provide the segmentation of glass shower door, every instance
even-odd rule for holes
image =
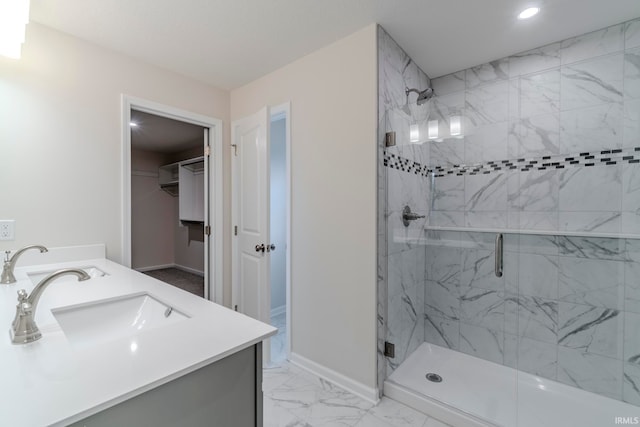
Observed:
[[[385,112],[385,130],[395,135],[395,145],[384,148],[384,181],[386,196],[384,216],[386,231],[386,258],[385,262],[387,285],[387,341],[394,346],[394,357],[385,358],[387,374],[393,371],[414,351],[424,342],[424,300],[425,260],[424,232],[429,206],[427,196],[430,180],[426,165],[428,152],[423,144],[418,142],[411,142],[411,129],[414,124],[414,116],[401,108],[395,108]]]
[[[549,236],[534,236],[522,234],[518,250],[518,297],[516,305],[519,329],[516,365],[518,372],[518,427],[530,427],[544,425],[573,425],[603,427],[640,422],[640,371],[638,367],[640,319],[638,312],[638,280],[640,276],[640,241],[634,239],[559,235]]]
[[[383,148],[384,168],[382,176],[386,202],[384,211],[386,242],[384,249],[386,286],[386,341],[394,353],[384,358],[386,371],[385,394],[402,402],[418,404],[420,409],[454,425],[462,418],[480,423],[492,422],[501,425],[516,426],[517,372],[512,368],[515,362],[510,334],[517,330],[517,318],[509,317],[506,308],[509,304],[509,275],[498,277],[495,273],[495,233],[439,230],[428,230],[432,221],[450,221],[438,224],[450,227],[459,210],[464,213],[464,176],[434,177],[436,168],[430,158],[434,146],[425,135],[421,142],[411,143],[412,118],[401,108],[386,111],[384,118],[385,132],[395,132],[396,145]],[[512,274],[514,258],[505,250],[505,271]],[[514,247],[514,237],[509,235],[504,238],[505,249]],[[417,129],[428,131],[428,121],[425,117],[423,126]]]

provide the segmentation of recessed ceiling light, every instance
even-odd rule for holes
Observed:
[[[518,15],[518,19],[522,20],[531,18],[532,17],[539,13],[540,9],[541,8],[535,7],[531,7],[524,10]]]
[[[133,127],[137,127],[138,125],[138,124],[134,122],[130,122],[130,126]]]

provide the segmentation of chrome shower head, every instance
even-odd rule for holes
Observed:
[[[421,105],[429,100],[434,96],[434,92],[432,88],[427,88],[419,93],[417,100],[417,105]]]
[[[414,92],[418,94],[417,103],[418,107],[419,106],[423,104],[429,100],[434,96],[434,92],[432,88],[428,87],[427,89],[421,91],[417,89],[409,89],[408,86],[405,90],[405,92],[408,98],[409,93]]]

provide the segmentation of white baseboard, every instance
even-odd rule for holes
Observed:
[[[134,268],[134,270],[139,272],[143,272],[161,269],[170,268],[175,267],[175,264],[163,264],[161,265],[157,265],[144,267]]]
[[[284,305],[271,309],[270,315],[272,318],[276,316],[284,314],[286,311],[286,305]]]
[[[188,267],[177,264],[175,264],[174,267],[180,270],[194,274],[198,275],[199,276],[204,277],[204,272]]]
[[[377,404],[379,400],[379,394],[377,388],[372,388],[345,376],[344,375],[292,352],[289,358],[290,362],[299,367],[344,389],[356,395],[373,404]]]
[[[151,266],[137,268],[133,269],[139,272],[143,272],[161,269],[171,268],[175,268],[177,269],[204,277],[204,272],[188,267],[173,263],[171,264],[166,264]]]

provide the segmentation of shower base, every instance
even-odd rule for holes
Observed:
[[[384,383],[384,395],[457,427],[542,427],[566,426],[599,427],[615,426],[621,423],[615,417],[637,417],[640,413],[640,408],[632,405],[542,378],[458,352],[424,342],[420,347],[405,360]],[[443,378],[441,382],[428,381],[426,377],[427,373],[434,373]]]

